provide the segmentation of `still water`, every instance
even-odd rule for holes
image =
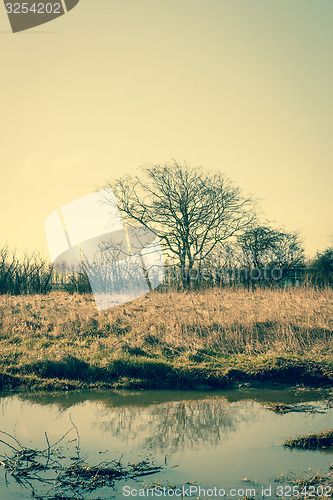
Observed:
[[[116,481],[114,488],[104,488],[85,494],[81,498],[135,498],[127,495],[131,486],[133,495],[144,485],[150,485],[156,482],[164,486],[175,485],[180,487],[189,483],[203,489],[222,488],[228,492],[230,488],[243,489],[255,487],[259,493],[262,487],[272,485],[273,493],[279,483],[275,481],[279,474],[292,478],[299,474],[321,471],[326,472],[333,461],[333,451],[303,451],[286,449],[282,445],[285,439],[301,434],[309,434],[333,427],[333,407],[325,401],[329,394],[322,390],[262,390],[249,389],[222,391],[144,391],[130,392],[100,391],[22,396],[18,395],[2,395],[0,411],[0,430],[15,436],[25,447],[45,449],[45,431],[51,444],[57,441],[75,424],[79,433],[80,455],[91,465],[120,458],[123,464],[138,462],[148,459],[163,467],[162,471],[134,480]],[[4,500],[31,498],[31,491],[18,486],[8,474],[6,482],[2,467],[0,473],[0,498]],[[77,453],[77,434],[73,429],[59,445],[64,456]],[[278,415],[266,407],[275,403],[298,404],[301,411]],[[10,455],[10,449],[0,442],[0,453]],[[42,499],[43,495],[42,485],[37,484],[36,490]],[[2,434],[0,439],[12,443],[7,436]],[[219,498],[202,494],[200,498]],[[199,498],[199,494],[188,498]]]

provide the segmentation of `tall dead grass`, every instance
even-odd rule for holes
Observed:
[[[200,360],[204,356],[220,356],[236,354],[253,355],[268,354],[289,355],[333,356],[333,291],[329,289],[322,290],[293,288],[285,290],[208,289],[200,292],[180,292],[152,293],[128,304],[98,313],[91,295],[69,295],[65,293],[52,293],[47,296],[0,296],[0,329],[2,364],[20,367],[34,360],[51,359],[61,359],[65,356],[75,356],[103,367],[114,354],[121,352],[152,357],[162,356],[166,358],[192,355],[194,360]]]

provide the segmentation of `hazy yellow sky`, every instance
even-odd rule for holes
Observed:
[[[144,162],[165,162],[172,158],[224,172],[248,193],[260,198],[265,216],[288,229],[301,231],[308,255],[323,249],[332,242],[333,64],[333,0],[186,0],[82,0],[71,12],[54,21],[29,31],[12,35],[4,7],[0,4],[0,32],[1,54],[0,240],[20,250],[37,248],[46,253],[44,223],[47,216],[61,205],[91,192],[111,177],[133,172]]]

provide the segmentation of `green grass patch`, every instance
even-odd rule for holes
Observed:
[[[27,388],[31,389],[31,383],[26,384],[33,379],[36,388],[40,385],[44,387],[48,380],[57,381],[56,386],[87,387],[106,387],[113,388],[128,387],[156,389],[195,389],[203,385],[208,388],[216,389],[221,388],[232,388],[244,383],[255,385],[266,384],[272,386],[301,384],[309,386],[323,386],[332,385],[333,377],[333,362],[326,360],[316,361],[308,358],[263,356],[259,357],[232,356],[217,358],[206,361],[197,362],[184,358],[166,359],[136,356],[121,352],[117,355],[110,356],[106,359],[99,360],[98,364],[67,355],[57,360],[45,359],[16,366],[12,363],[6,366],[2,366],[0,377],[0,390],[14,390]]]

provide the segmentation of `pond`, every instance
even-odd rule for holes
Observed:
[[[274,390],[264,389],[242,389],[223,391],[98,391],[55,394],[21,395],[2,395],[1,400],[1,430],[16,438],[26,448],[41,449],[57,442],[68,430],[73,428],[57,445],[61,454],[69,463],[79,456],[91,465],[118,459],[125,465],[147,461],[163,468],[159,471],[135,479],[131,478],[114,481],[114,487],[103,487],[72,498],[131,498],[142,495],[142,488],[157,483],[164,487],[171,485],[179,487],[179,491],[164,490],[163,498],[181,498],[180,493],[191,498],[220,498],[224,489],[226,498],[246,496],[255,487],[257,497],[262,498],[261,489],[272,487],[273,498],[280,483],[275,481],[281,473],[287,482],[298,474],[309,474],[318,470],[326,472],[333,461],[333,451],[303,451],[282,447],[287,438],[321,431],[333,426],[333,407],[327,400],[330,392],[323,390],[295,389]],[[1,467],[0,474],[2,500],[31,498],[32,491],[26,484],[21,486]],[[36,480],[33,485],[38,498],[51,498],[52,483],[44,484]],[[296,405],[295,411],[279,415],[267,407],[277,403]],[[0,442],[0,453],[10,455],[12,449]],[[15,440],[2,433],[0,439],[15,446]]]

